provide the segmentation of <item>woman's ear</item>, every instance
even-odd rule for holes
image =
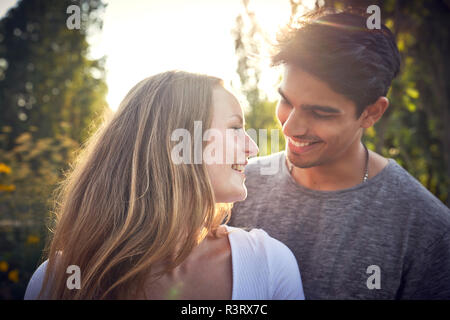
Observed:
[[[372,104],[366,107],[360,118],[362,128],[368,128],[374,125],[382,116],[388,107],[389,105],[389,101],[386,97],[382,96],[380,96],[375,103]]]

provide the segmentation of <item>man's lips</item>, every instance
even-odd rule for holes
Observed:
[[[321,141],[300,141],[289,138],[288,141],[288,145],[290,150],[297,154],[300,154],[305,153],[316,147]]]

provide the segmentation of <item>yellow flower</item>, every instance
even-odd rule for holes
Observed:
[[[0,191],[7,191],[11,192],[15,190],[16,189],[15,185],[11,184],[12,185],[4,185],[0,184]]]
[[[5,261],[0,261],[0,271],[2,272],[6,272],[8,270],[9,266],[7,262]]]
[[[27,244],[34,244],[39,242],[39,237],[33,235],[29,235],[27,239]]]
[[[7,133],[12,132],[12,127],[10,126],[4,126],[2,129],[3,132]]]
[[[375,137],[376,133],[374,128],[372,127],[370,127],[366,129],[366,134],[370,137],[372,138]]]
[[[16,269],[13,270],[8,273],[8,279],[15,283],[19,282],[19,271]]]
[[[7,174],[11,173],[11,168],[5,164],[4,163],[0,163],[0,173],[3,172]]]

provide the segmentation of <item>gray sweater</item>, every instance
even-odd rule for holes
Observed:
[[[349,189],[334,191],[320,191],[308,189],[296,183],[289,173],[285,163],[285,152],[280,152],[273,155],[251,159],[245,170],[248,196],[245,201],[235,203],[229,225],[238,227],[261,228],[285,244],[293,251],[301,270],[305,299],[450,299],[450,210],[391,158],[384,169],[374,177]]]

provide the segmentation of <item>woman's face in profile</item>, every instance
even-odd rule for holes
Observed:
[[[250,156],[255,156],[258,152],[258,148],[256,144],[247,134],[244,127],[244,117],[241,106],[233,95],[221,86],[216,86],[213,91],[213,117],[211,127],[208,131],[209,142],[204,151],[204,158],[215,195],[216,202],[221,203],[228,203],[245,200],[247,194],[247,190],[244,183],[245,179],[244,168]]]

